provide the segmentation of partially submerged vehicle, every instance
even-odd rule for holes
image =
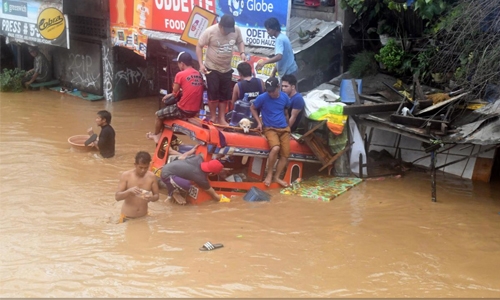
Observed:
[[[224,171],[217,176],[209,178],[211,186],[218,192],[226,196],[243,195],[254,186],[262,190],[282,187],[277,183],[272,183],[268,188],[263,182],[266,170],[267,160],[270,151],[267,139],[255,130],[251,130],[250,133],[245,134],[242,129],[236,127],[218,126],[209,123],[198,118],[191,118],[186,120],[176,119],[163,121],[164,127],[153,157],[152,171],[159,176],[162,166],[174,159],[174,155],[169,155],[169,149],[174,146],[178,137],[184,135],[196,144],[200,145],[196,151],[196,155],[202,152],[205,162],[217,157],[224,164]],[[308,146],[291,139],[290,144],[291,152],[288,165],[283,180],[289,185],[295,180],[302,177],[303,167],[304,162],[320,163]],[[203,189],[193,185],[186,196],[187,202],[197,204],[212,199]],[[177,148],[182,152],[188,151],[191,146],[185,146]]]

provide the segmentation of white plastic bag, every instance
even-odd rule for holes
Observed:
[[[330,90],[313,90],[307,94],[304,98],[305,102],[305,109],[306,117],[309,117],[313,113],[317,111],[322,107],[339,104],[334,102],[339,100],[340,96],[334,93]]]

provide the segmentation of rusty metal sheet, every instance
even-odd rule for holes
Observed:
[[[442,139],[448,142],[464,143],[468,143],[482,145],[491,145],[500,144],[500,100],[497,101],[477,110],[473,113],[479,120],[457,127],[458,132],[450,135]]]

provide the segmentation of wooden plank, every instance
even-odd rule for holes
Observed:
[[[389,88],[389,89],[403,98],[406,98],[406,96],[392,86],[386,83],[387,82],[382,82],[383,84]]]
[[[324,165],[319,169],[319,173],[320,172],[331,165],[346,151],[350,148],[350,145],[347,145],[345,148],[336,154]]]
[[[359,94],[360,98],[364,98],[362,99],[367,100],[378,103],[386,103],[391,102],[386,99],[382,99],[378,97],[363,94]]]
[[[355,79],[351,79],[353,90],[353,91],[355,98],[355,104],[360,105],[361,103],[360,98],[358,92],[358,87],[357,83]]]
[[[400,105],[400,101],[395,103],[391,102],[392,103],[387,103],[360,105],[352,105],[344,106],[343,109],[343,114],[345,115],[349,115],[366,114],[378,112],[387,112],[396,111]]]
[[[50,80],[52,81],[44,82],[37,82],[30,84],[30,87],[35,88],[43,87],[47,87],[57,85],[60,83],[59,80]]]
[[[418,100],[426,100],[425,94],[424,93],[422,89],[419,81],[418,76],[414,75],[415,87],[416,90],[415,90],[417,97]],[[414,101],[417,99],[413,99]]]
[[[316,130],[322,126],[327,122],[327,120],[323,120],[308,131],[303,135],[300,137],[298,141],[300,142],[304,141],[305,138],[311,134]]]
[[[427,100],[419,100],[418,102],[418,106],[417,108],[419,109],[423,109],[429,107],[433,105],[433,101],[431,100],[425,99]]]
[[[425,127],[427,123],[431,123],[431,129],[441,129],[442,124],[448,124],[448,122],[439,120],[435,120],[423,118],[408,116],[398,115],[394,114],[390,116],[391,123],[392,122],[413,127],[417,127],[421,128]]]
[[[391,122],[373,115],[362,116],[366,120],[374,121],[381,124],[386,125],[393,128],[401,130],[401,131],[416,135],[420,135],[423,138],[427,138],[427,143],[430,136],[427,134],[425,129],[415,128],[409,127]]]
[[[494,162],[494,159],[490,158],[477,157],[475,163],[472,178],[473,181],[475,181],[490,182],[491,175]]]
[[[419,115],[424,114],[424,113],[433,111],[437,109],[453,103],[460,99],[464,96],[468,94],[469,93],[464,93],[457,96],[453,97],[449,99],[436,104],[425,109],[418,111],[420,112],[415,113],[415,115]]]
[[[330,152],[328,147],[324,144],[323,143],[322,139],[317,136],[313,134],[308,136],[304,139],[307,144],[311,150],[322,164],[323,166],[326,165],[331,158],[332,156]]]
[[[377,94],[388,100],[388,102],[396,102],[400,103],[401,99],[402,98],[398,95],[400,94],[396,94],[389,90],[382,90],[375,93]]]

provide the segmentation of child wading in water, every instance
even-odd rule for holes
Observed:
[[[102,110],[97,113],[97,116],[95,120],[97,125],[101,127],[101,131],[97,140],[89,144],[89,146],[96,146],[100,153],[103,158],[112,158],[115,154],[115,132],[112,126],[110,125],[111,121],[111,113],[105,110]],[[91,137],[94,133],[92,127],[90,127],[87,132]]]

